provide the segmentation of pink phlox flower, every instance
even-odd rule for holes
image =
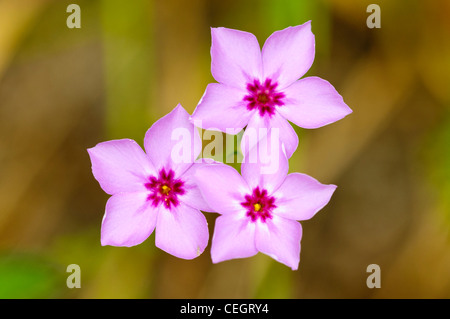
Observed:
[[[130,247],[141,243],[149,237],[155,229],[155,243],[157,247],[179,258],[192,259],[201,254],[207,245],[209,237],[207,222],[200,210],[212,211],[203,199],[193,177],[197,168],[207,164],[195,162],[201,151],[201,141],[197,129],[189,121],[189,114],[179,104],[174,110],[154,123],[145,135],[144,143],[145,153],[135,141],[128,139],[113,140],[101,143],[88,150],[92,164],[93,174],[103,190],[112,196],[108,199],[101,229],[101,244],[106,245]],[[184,151],[181,155],[173,150]],[[183,133],[174,135],[174,132]]]
[[[302,235],[302,228],[299,222],[311,218],[328,203],[336,188],[336,185],[324,185],[308,175],[297,173],[288,174],[288,161],[283,145],[275,140],[275,147],[271,146],[270,161],[263,163],[259,150],[268,148],[272,130],[257,145],[250,150],[241,166],[242,176],[231,166],[223,164],[210,165],[199,168],[196,172],[195,177],[204,199],[213,210],[221,215],[216,219],[214,233],[211,246],[212,262],[216,263],[231,259],[249,257],[261,252],[288,266],[294,270],[298,268],[300,257],[300,243]],[[277,164],[275,169],[269,169],[273,162]],[[255,161],[249,160],[256,157]]]
[[[345,104],[342,97],[329,82],[318,77],[307,77],[299,80],[310,68],[313,62],[315,53],[315,41],[310,22],[274,32],[265,42],[261,51],[258,41],[252,33],[220,27],[211,29],[212,36],[211,55],[211,72],[217,83],[210,83],[191,118],[195,125],[199,125],[204,129],[212,129],[226,132],[232,129],[236,132],[246,127],[242,141],[246,145],[241,145],[244,153],[258,142],[246,138],[247,131],[254,130],[258,133],[258,140],[264,137],[266,131],[274,127],[280,129],[280,138],[285,147],[289,159],[298,146],[298,137],[288,120],[300,127],[309,129],[316,128],[332,123],[350,114],[352,110]],[[264,132],[259,132],[259,128],[266,128]]]

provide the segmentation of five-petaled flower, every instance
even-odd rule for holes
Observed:
[[[144,139],[145,152],[134,140],[126,139],[103,142],[88,150],[94,175],[103,190],[111,196],[107,202],[101,230],[101,245],[132,246],[142,243],[155,231],[155,245],[178,258],[193,259],[203,252],[209,240],[207,221],[200,210],[218,212],[211,247],[211,256],[214,263],[236,258],[249,257],[261,252],[296,270],[300,262],[301,221],[310,219],[329,202],[337,186],[322,184],[308,175],[297,173],[288,174],[288,160],[299,145],[297,134],[288,121],[304,128],[316,128],[335,122],[352,112],[332,85],[319,77],[307,77],[299,80],[310,68],[314,60],[315,44],[310,22],[275,32],[265,41],[262,51],[255,36],[247,32],[223,28],[212,28],[211,71],[217,83],[209,84],[192,117],[179,105],[171,112],[156,122],[147,132]],[[202,145],[199,134],[195,126],[234,134],[246,127],[241,144],[244,160],[241,166],[242,176],[233,168],[222,163],[197,161]],[[180,145],[184,156],[179,156]],[[269,149],[269,154],[260,151]]]
[[[144,141],[145,153],[135,141],[128,139],[114,140],[101,143],[88,150],[91,159],[93,174],[104,191],[112,196],[107,202],[101,230],[101,245],[133,246],[141,243],[150,236],[155,228],[155,243],[157,247],[179,258],[192,259],[202,253],[207,245],[209,237],[206,219],[200,210],[210,211],[193,179],[193,175],[198,167],[205,165],[194,161],[201,151],[201,142],[197,130],[189,121],[189,114],[179,104],[174,110],[159,120],[147,131]],[[179,143],[186,144],[187,156],[174,156],[173,151]],[[183,128],[189,138],[178,141],[172,137],[173,132]]]
[[[269,129],[276,126],[280,131],[280,139],[285,145],[286,153],[289,159],[298,146],[298,137],[288,120],[303,128],[317,128],[335,122],[352,112],[332,85],[319,77],[307,77],[299,80],[309,69],[313,63],[315,52],[315,41],[310,22],[301,25],[274,32],[265,42],[262,51],[255,36],[251,33],[225,28],[212,28],[211,63],[211,72],[217,83],[210,83],[191,118],[194,124],[199,125],[204,129],[212,129],[224,132],[236,132],[247,126],[242,140],[244,152],[254,146],[257,142],[246,137],[247,131],[255,130],[260,140],[268,130],[259,131],[259,127]]]
[[[242,177],[233,167],[223,164],[216,164],[202,167],[196,170],[195,177],[204,199],[213,210],[221,215],[216,219],[211,249],[211,256],[214,263],[236,258],[243,258],[253,256],[259,251],[296,270],[300,259],[300,244],[302,233],[301,225],[298,221],[310,219],[328,203],[336,188],[336,185],[324,185],[308,175],[297,173],[288,174],[288,160],[282,145],[271,146],[273,156],[278,156],[279,169],[272,174],[262,174],[264,166],[259,155],[258,148],[268,148],[271,132],[248,152],[248,158],[253,157],[256,161],[247,161],[245,157],[241,167]]]

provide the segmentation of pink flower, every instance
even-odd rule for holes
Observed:
[[[193,179],[193,175],[196,169],[204,164],[194,163],[201,150],[201,142],[197,130],[189,121],[189,114],[179,104],[174,110],[159,120],[147,131],[144,141],[145,153],[135,141],[128,139],[114,140],[101,143],[88,150],[92,164],[93,174],[103,190],[111,196],[107,202],[101,229],[101,245],[133,246],[141,243],[150,236],[156,227],[155,242],[157,247],[179,258],[192,259],[201,254],[207,245],[209,236],[207,222],[200,210],[211,211],[204,201]],[[176,150],[183,148],[184,154],[180,157]],[[180,135],[182,141],[176,141]]]
[[[221,215],[216,220],[211,249],[212,262],[216,263],[231,259],[249,257],[261,252],[290,267],[295,271],[298,267],[300,256],[300,242],[302,235],[301,225],[298,221],[310,219],[328,203],[336,188],[336,185],[324,185],[308,175],[297,173],[288,174],[288,161],[282,146],[277,146],[276,151],[271,154],[277,156],[278,169],[269,174],[262,173],[266,167],[256,152],[258,148],[267,148],[270,134],[262,139],[257,146],[250,150],[247,159],[253,156],[258,159],[253,163],[244,159],[241,169],[242,176],[233,168],[224,164],[216,164],[199,168],[196,172],[195,177],[201,192],[210,207]]]
[[[204,129],[214,129],[224,132],[233,128],[236,132],[247,126],[246,131],[277,127],[280,131],[280,137],[285,146],[288,159],[298,147],[298,136],[287,120],[301,127],[310,129],[320,127],[335,122],[352,112],[335,89],[329,82],[317,77],[307,77],[299,80],[309,69],[313,63],[315,51],[315,41],[310,22],[307,23],[275,32],[267,39],[261,51],[256,37],[250,33],[224,28],[212,28],[211,65],[212,76],[220,83],[212,83],[208,85],[204,94],[192,116],[192,121]],[[250,149],[258,142],[247,139],[245,132],[242,142],[249,141],[243,148]],[[259,140],[265,135],[260,133]]]

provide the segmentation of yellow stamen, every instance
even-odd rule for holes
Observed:
[[[260,211],[262,207],[261,204],[257,203],[255,204],[254,205],[254,209],[256,212]]]
[[[162,193],[165,195],[167,195],[171,189],[166,185],[164,185],[160,188],[162,189]]]
[[[264,94],[259,94],[257,98],[257,101],[264,104],[268,102],[269,100],[268,96],[267,95],[263,93]]]

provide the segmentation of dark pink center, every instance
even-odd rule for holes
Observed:
[[[175,207],[179,205],[178,195],[182,195],[185,193],[184,186],[184,182],[180,179],[174,179],[175,174],[170,168],[167,173],[164,167],[159,173],[159,177],[151,176],[149,178],[149,182],[144,185],[150,192],[147,198],[147,200],[151,201],[153,206],[156,207],[161,203],[167,208]]]
[[[244,97],[244,101],[246,101],[248,110],[258,109],[261,117],[267,114],[271,117],[275,112],[275,107],[284,105],[283,98],[285,97],[284,93],[276,91],[278,85],[275,81],[273,84],[271,79],[266,79],[263,85],[258,81],[260,80],[255,79],[252,83],[247,83],[247,90],[249,94]]]
[[[245,201],[240,204],[247,209],[246,216],[250,218],[252,222],[257,222],[258,218],[263,222],[265,222],[267,218],[272,219],[272,210],[277,207],[274,205],[275,199],[274,197],[268,195],[267,190],[256,187],[253,191],[251,195],[249,194],[245,195]]]

